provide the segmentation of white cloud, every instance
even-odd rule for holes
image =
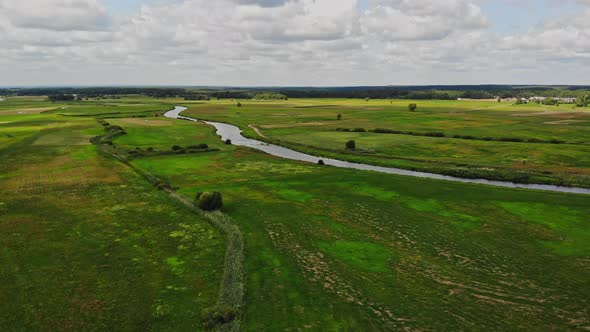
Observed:
[[[487,26],[487,22],[478,5],[462,0],[431,1],[427,0],[376,0],[365,14],[362,21],[367,33],[374,33],[386,40],[413,40],[422,39],[426,40],[437,39],[442,39],[457,31],[479,29]]]
[[[537,79],[547,73],[546,63],[562,63],[565,76],[571,73],[572,64],[564,60],[588,58],[589,53],[590,13],[582,12],[575,16],[551,21],[532,29],[525,35],[498,37],[489,31],[486,17],[475,0],[372,0],[367,10],[359,11],[355,0],[194,0],[142,6],[141,11],[131,16],[112,18],[98,0],[0,0],[0,64],[8,69],[0,78],[0,84],[195,84],[242,85],[343,85],[368,84],[481,83]],[[521,75],[527,64],[539,67],[538,73]]]
[[[82,30],[92,30],[103,29],[107,27],[109,23],[109,18],[105,9],[98,0],[0,0],[0,9],[2,10],[3,18],[16,27],[23,28],[63,31]]]

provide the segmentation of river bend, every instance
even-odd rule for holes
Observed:
[[[377,172],[423,178],[466,183],[471,183],[510,188],[520,188],[547,191],[590,195],[590,189],[577,187],[569,187],[552,185],[534,184],[523,184],[504,181],[464,178],[438,174],[364,164],[344,161],[335,159],[319,157],[299,152],[283,147],[244,137],[238,127],[229,124],[199,120],[179,115],[186,110],[187,107],[177,106],[172,110],[167,112],[163,115],[168,118],[202,122],[214,126],[223,141],[230,139],[233,145],[249,147],[276,156],[286,159],[316,163],[321,159],[327,165],[342,168],[373,171]]]

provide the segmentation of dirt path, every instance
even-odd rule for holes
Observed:
[[[249,125],[249,128],[253,129],[259,136],[265,138],[270,139],[270,138],[263,134],[261,130],[256,126],[258,125]]]

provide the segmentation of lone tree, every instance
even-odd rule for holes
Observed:
[[[580,107],[588,107],[590,104],[590,95],[586,95],[582,97],[577,99],[577,106]]]
[[[241,102],[237,102],[237,107],[242,107],[242,106]]]
[[[413,112],[417,110],[418,107],[417,104],[413,103],[409,104],[408,107],[409,111]]]
[[[339,113],[337,116],[337,120],[341,120],[342,118],[342,114]]]
[[[350,150],[355,150],[356,148],[356,144],[354,140],[351,140],[346,143],[346,148]]]
[[[198,192],[195,198],[195,205],[199,207],[201,210],[208,211],[214,211],[219,210],[223,207],[223,202],[221,193],[217,192]]]

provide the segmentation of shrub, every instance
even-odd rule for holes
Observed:
[[[235,309],[228,306],[221,305],[217,305],[204,311],[202,322],[205,329],[210,330],[215,330],[223,325],[231,322],[236,319],[238,313]]]
[[[183,149],[181,146],[175,145],[170,149],[173,151],[177,152]]]
[[[154,148],[152,147],[148,147],[147,150],[149,152],[153,152],[154,150]]]
[[[223,207],[223,202],[221,193],[217,192],[203,192],[205,193],[198,192],[195,199],[195,204],[201,209],[205,211],[214,211],[219,210]]]
[[[320,159],[321,160],[318,160],[317,164],[319,165],[323,165],[321,166],[325,165],[325,162],[324,161]]]
[[[237,104],[237,107],[242,107],[242,105],[239,101]]]
[[[226,139],[225,142],[226,145],[232,145],[232,141],[230,139]]]
[[[430,133],[426,133],[423,135],[430,137],[445,137],[445,134],[440,132],[428,132]]]
[[[337,120],[341,120],[342,118],[342,114],[339,113],[337,116]]]
[[[408,109],[412,112],[416,111],[418,107],[417,104],[413,103],[412,103],[408,105]]]
[[[500,141],[509,142],[523,142],[524,140],[520,138],[513,138],[508,137],[504,138],[500,138]]]
[[[484,137],[483,140],[487,141],[491,141],[494,139],[490,137]]]
[[[355,132],[365,132],[367,131],[363,128],[356,128],[352,131]]]
[[[121,127],[117,125],[107,125],[106,130],[111,133],[119,131],[123,131],[125,130]]]
[[[375,133],[389,133],[392,132],[388,129],[381,128],[377,128],[372,131]]]
[[[191,149],[200,150],[207,149],[210,147],[206,144],[200,144],[198,145],[188,146],[187,149]]]
[[[356,148],[356,144],[354,140],[351,140],[346,143],[346,148],[351,150],[355,150]]]

